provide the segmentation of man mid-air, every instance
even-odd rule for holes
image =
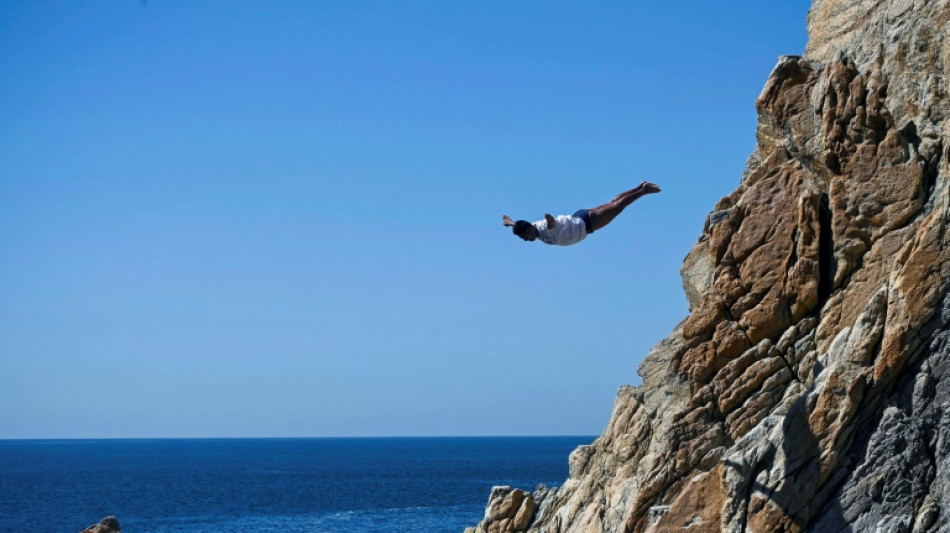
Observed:
[[[589,235],[607,225],[629,205],[642,196],[660,192],[660,188],[655,184],[644,181],[638,187],[622,193],[609,202],[591,209],[580,209],[571,216],[561,215],[555,217],[546,213],[543,220],[532,223],[524,220],[513,221],[507,214],[502,216],[504,225],[513,227],[513,233],[526,241],[532,241],[539,239],[546,244],[567,246],[578,243]]]

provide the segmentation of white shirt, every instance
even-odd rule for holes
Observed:
[[[575,244],[586,238],[587,234],[585,222],[580,218],[564,215],[560,215],[555,218],[555,227],[549,230],[545,219],[533,223],[540,233],[539,239],[547,244],[565,246]]]

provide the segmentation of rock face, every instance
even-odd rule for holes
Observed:
[[[549,490],[542,486],[533,494],[507,486],[495,486],[491,492],[483,523],[482,529],[491,533],[498,533],[503,531],[520,532],[528,529],[537,510],[537,501],[545,500]],[[478,528],[467,528],[465,533],[473,533]]]
[[[757,145],[737,190],[717,203],[681,272],[691,314],[641,364],[642,386],[620,389],[609,425],[592,445],[579,448],[569,458],[570,476],[563,486],[532,497],[537,507],[527,529],[540,532],[740,532],[950,531],[950,162],[950,100],[945,69],[950,63],[950,0],[814,0],[808,19],[810,39],[804,57],[782,56],[756,102],[758,114]],[[500,510],[514,491],[495,491],[477,532],[520,530],[527,525]]]

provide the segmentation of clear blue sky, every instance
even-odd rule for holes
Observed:
[[[635,370],[649,349],[687,314],[678,271],[715,201],[735,188],[754,145],[754,101],[779,55],[803,53],[808,2],[403,2],[89,1],[0,3],[0,384],[0,438],[597,434],[605,427],[618,386],[640,383]],[[646,178],[660,184],[664,193],[639,200],[606,229],[576,246],[564,248],[522,242],[501,226],[501,213],[532,220],[602,203]]]

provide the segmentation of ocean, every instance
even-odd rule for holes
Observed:
[[[477,523],[482,517],[492,485],[506,485],[533,490],[538,484],[559,485],[567,478],[567,456],[578,445],[592,443],[594,436],[576,437],[370,438],[105,440],[0,440],[0,531],[75,533],[109,515],[116,515],[124,533],[317,532],[458,532]]]

